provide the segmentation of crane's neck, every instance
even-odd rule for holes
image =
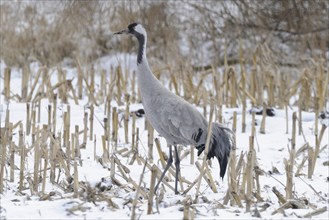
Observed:
[[[137,38],[139,45],[137,57],[137,65],[139,65],[143,62],[147,62],[146,57],[146,48],[147,36],[139,33],[135,34],[136,39]]]
[[[146,49],[147,35],[145,34],[143,35],[139,33],[135,35],[138,40],[139,46],[137,57],[137,65],[138,81],[139,87],[143,101],[144,102],[148,101],[150,96],[154,95],[154,92],[159,91],[159,90],[162,86],[161,84],[153,74],[149,66],[146,56]]]

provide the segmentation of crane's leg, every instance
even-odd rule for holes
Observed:
[[[169,157],[167,161],[167,164],[157,184],[155,187],[155,190],[154,190],[156,194],[158,188],[164,177],[167,171],[170,167],[173,161],[172,154],[172,147],[170,144],[169,149]]]
[[[177,147],[178,146],[174,145],[175,153],[175,166],[176,170],[175,177],[175,194],[178,194],[178,189],[177,191],[178,185],[178,180],[180,169],[180,161],[178,153]]]

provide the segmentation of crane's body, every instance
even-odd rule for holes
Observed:
[[[194,134],[199,132],[199,129],[203,130],[207,130],[207,122],[200,112],[189,103],[180,97],[167,90],[154,76],[150,71],[138,71],[139,77],[138,82],[144,108],[147,118],[158,133],[166,139],[168,145],[173,145],[177,144],[186,145],[192,145],[196,146],[198,143],[195,139],[191,138]],[[205,142],[206,133],[200,136],[198,141]],[[144,68],[140,64],[138,68]],[[143,80],[147,78],[147,81]]]
[[[192,145],[198,149],[198,155],[200,155],[204,149],[208,132],[208,122],[200,112],[192,105],[180,97],[176,95],[163,86],[150,70],[146,56],[146,49],[147,35],[145,30],[141,24],[137,23],[133,23],[126,29],[115,34],[120,34],[124,33],[131,34],[137,38],[139,45],[137,60],[137,67],[138,83],[146,116],[149,121],[157,132],[166,139],[167,144],[169,147],[169,158],[165,169],[155,189],[157,189],[165,174],[172,162],[172,153],[171,146],[175,146],[175,152],[176,162],[175,160],[176,170],[175,193],[178,193],[177,188],[177,181],[179,170],[179,159],[177,149],[178,144],[185,146]],[[225,173],[230,150],[233,143],[232,132],[227,128],[218,123],[214,123],[213,126],[207,159],[214,157],[218,159],[220,166],[220,176],[223,177]]]

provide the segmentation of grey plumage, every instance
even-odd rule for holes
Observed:
[[[167,170],[172,162],[171,146],[175,146],[176,164],[176,174],[175,191],[177,194],[177,181],[179,169],[179,160],[176,145],[194,145],[198,150],[198,156],[204,151],[208,130],[208,123],[202,114],[193,106],[182,98],[174,94],[165,88],[156,78],[152,73],[149,67],[146,57],[146,49],[147,35],[145,30],[141,24],[137,23],[129,24],[127,29],[117,32],[116,34],[126,33],[135,36],[139,42],[139,46],[137,58],[138,78],[138,83],[146,116],[156,131],[166,139],[170,152],[167,166],[164,171],[156,188],[157,188]],[[213,123],[211,137],[207,159],[215,157],[218,159],[220,167],[220,177],[224,177],[231,147],[232,147],[234,138],[231,130],[218,123]]]

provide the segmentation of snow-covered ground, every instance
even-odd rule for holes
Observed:
[[[286,175],[283,159],[289,159],[289,151],[291,144],[292,113],[298,109],[294,107],[288,109],[289,133],[286,135],[286,121],[285,110],[275,109],[277,115],[266,118],[266,134],[258,133],[262,115],[256,115],[256,136],[255,143],[257,163],[264,174],[260,176],[260,195],[264,201],[255,203],[252,207],[250,212],[246,212],[244,208],[228,204],[221,207],[228,188],[228,174],[222,181],[219,177],[219,166],[214,160],[210,168],[219,193],[213,193],[207,183],[202,179],[200,190],[201,195],[196,203],[191,205],[189,218],[201,219],[244,219],[257,218],[254,214],[257,208],[262,219],[288,219],[301,217],[310,212],[323,207],[328,207],[329,195],[329,169],[323,163],[329,160],[329,129],[326,130],[321,143],[320,152],[312,179],[307,179],[307,161],[302,169],[301,173],[305,174],[298,177],[293,176],[293,194],[295,198],[306,203],[304,209],[286,209],[281,213],[271,214],[281,206],[272,190],[273,186],[285,196]],[[0,214],[0,219],[126,219],[131,217],[132,209],[131,201],[136,197],[131,183],[127,183],[117,170],[115,177],[124,185],[120,187],[110,181],[110,162],[102,164],[94,158],[94,141],[87,140],[86,149],[81,149],[81,164],[78,164],[78,173],[80,184],[91,190],[81,194],[79,198],[73,198],[73,193],[66,193],[59,187],[50,183],[47,178],[45,193],[51,196],[43,201],[43,194],[32,195],[27,183],[27,189],[18,193],[20,155],[16,153],[15,160],[16,169],[14,182],[9,182],[9,165],[5,167],[4,191],[1,195]],[[153,214],[147,215],[148,200],[141,198],[137,201],[136,216],[145,219],[183,219],[183,202],[189,195],[194,200],[196,192],[195,187],[185,195],[176,195],[170,189],[166,189],[157,211],[156,201],[153,206]],[[251,115],[247,114],[247,125],[245,134],[241,132],[242,116],[242,107],[233,109],[223,106],[223,122],[231,128],[233,119],[233,112],[237,112],[236,154],[245,153],[249,150],[249,137],[251,133]],[[26,103],[20,103],[12,99],[9,103],[5,102],[3,92],[1,98],[1,127],[5,126],[6,109],[10,109],[10,121],[14,124],[22,120],[25,129],[26,115]],[[297,135],[296,142],[296,151],[306,143],[315,148],[315,114],[311,112],[302,112],[303,135]],[[105,57],[97,61],[94,66],[97,73],[104,69],[120,64],[132,71],[135,67],[135,58],[121,54],[115,57]],[[75,105],[73,100],[68,100],[71,112],[71,132],[74,132],[74,126],[79,125],[80,131],[83,127],[83,118],[84,112],[89,112],[87,96],[83,100],[79,100],[79,105]],[[105,104],[95,107],[94,134],[96,134],[96,155],[99,159],[103,153],[101,136],[104,131],[102,126],[105,108]],[[138,184],[144,166],[136,161],[131,165],[132,154],[127,157],[114,153],[121,163],[130,170],[129,175],[134,182]],[[141,158],[147,158],[148,152],[148,131],[144,130],[145,118],[141,117],[136,119],[136,125],[139,129],[139,154]],[[198,177],[199,172],[195,165],[190,165],[190,155],[181,161],[181,175],[192,182]],[[21,76],[21,69],[12,69],[11,80],[11,88],[12,94],[20,94]],[[125,145],[124,130],[123,126],[119,128],[118,145],[118,150],[131,148],[131,127],[132,120],[129,120],[129,143]],[[33,177],[34,159],[34,149],[27,153],[24,175]],[[63,131],[63,115],[67,108],[67,104],[58,103],[57,110],[57,131]],[[41,102],[41,120],[39,125],[47,124],[48,116],[47,112],[48,100],[44,98]],[[141,185],[146,191],[150,186],[151,172],[147,167]],[[63,67],[67,72],[67,78],[72,79],[76,74],[76,68]],[[119,121],[123,118],[125,106],[118,106],[116,102],[112,101],[112,106],[117,106],[119,110]],[[52,84],[57,82],[56,69],[49,71]],[[99,195],[103,193],[112,201],[102,200],[96,196],[94,200],[90,199],[91,195]],[[311,218],[328,219],[329,214],[328,210]],[[143,108],[139,102],[130,105],[130,112]],[[302,159],[305,151],[295,160],[294,175]],[[154,163],[161,167],[157,151],[154,146]],[[168,153],[164,139],[159,137],[163,152]],[[18,143],[18,129],[14,129],[13,142]],[[25,139],[26,144],[31,147],[31,135],[27,135]],[[96,85],[100,83],[100,75],[96,73]],[[3,76],[5,65],[1,62],[1,75]],[[279,173],[270,174],[274,167],[278,169]],[[104,192],[100,192],[100,185],[108,188]],[[65,175],[61,173],[59,182],[65,179]],[[195,159],[202,163],[202,154],[198,159],[195,154]],[[174,186],[174,179],[171,175],[170,185]],[[1,76],[1,90],[5,87]],[[182,153],[191,147],[182,147]],[[37,66],[32,66],[32,71],[36,72]],[[76,76],[73,81],[74,86],[77,81]],[[73,165],[70,171],[73,177]],[[185,190],[189,185],[183,184]],[[41,183],[38,188],[41,192]],[[319,122],[319,130],[322,128]]]

